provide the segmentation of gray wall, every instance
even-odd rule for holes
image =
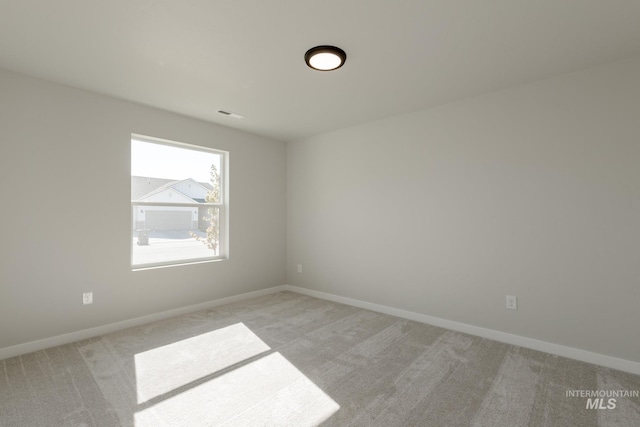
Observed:
[[[2,200],[0,225],[0,348],[242,293],[285,284],[285,144],[196,120],[0,70],[0,196]],[[130,267],[130,133],[136,133],[230,151],[230,260],[220,262],[132,272]],[[94,291],[94,305],[81,306],[83,291]]]
[[[430,109],[321,135],[287,145],[287,280],[289,284],[448,319],[640,362],[640,160],[640,57]],[[505,310],[506,294],[518,296],[519,311]],[[296,264],[303,263],[303,273],[297,273]]]

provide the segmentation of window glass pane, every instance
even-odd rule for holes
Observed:
[[[202,203],[222,203],[221,166],[224,153],[147,142],[133,138],[131,144],[132,258],[132,266],[165,264],[214,258],[220,256],[221,234],[221,211],[219,207],[197,206]]]
[[[172,230],[140,229],[134,231],[132,238],[133,240],[133,265],[139,265],[163,263],[170,263],[178,261],[187,261],[191,260],[212,258],[218,255],[218,251],[210,248],[207,244],[207,233],[199,229],[193,230]]]
[[[214,165],[219,174],[220,168],[221,154],[209,151],[204,151],[142,141],[134,138],[131,142],[131,175],[174,180],[180,180],[191,178],[198,182],[208,183],[210,179],[211,166]]]

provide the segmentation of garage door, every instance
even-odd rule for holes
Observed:
[[[146,211],[146,228],[153,230],[187,230],[191,229],[191,211],[182,211],[168,210],[164,211],[159,210],[155,211]]]

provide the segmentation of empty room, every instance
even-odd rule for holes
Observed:
[[[342,426],[632,427],[640,425],[640,2],[623,0],[466,0],[338,1],[0,0],[0,427],[63,426]]]

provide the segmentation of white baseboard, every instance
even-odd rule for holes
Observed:
[[[265,289],[210,301],[100,326],[40,340],[25,343],[0,349],[0,360],[73,342],[149,323],[222,305],[271,294],[282,291],[290,291],[330,301],[370,310],[477,336],[573,359],[635,374],[640,376],[640,362],[632,361],[552,343],[471,325],[355,299],[289,285],[282,285]]]
[[[284,286],[277,286],[266,289],[214,300],[144,316],[87,329],[39,340],[0,349],[0,360],[25,354],[97,336],[169,318],[239,301],[262,296],[286,290],[288,289]]]
[[[304,288],[284,284],[283,289],[314,297],[395,316],[481,337],[501,342],[569,358],[635,374],[640,376],[640,362],[632,361],[539,340],[449,320],[368,302]]]

